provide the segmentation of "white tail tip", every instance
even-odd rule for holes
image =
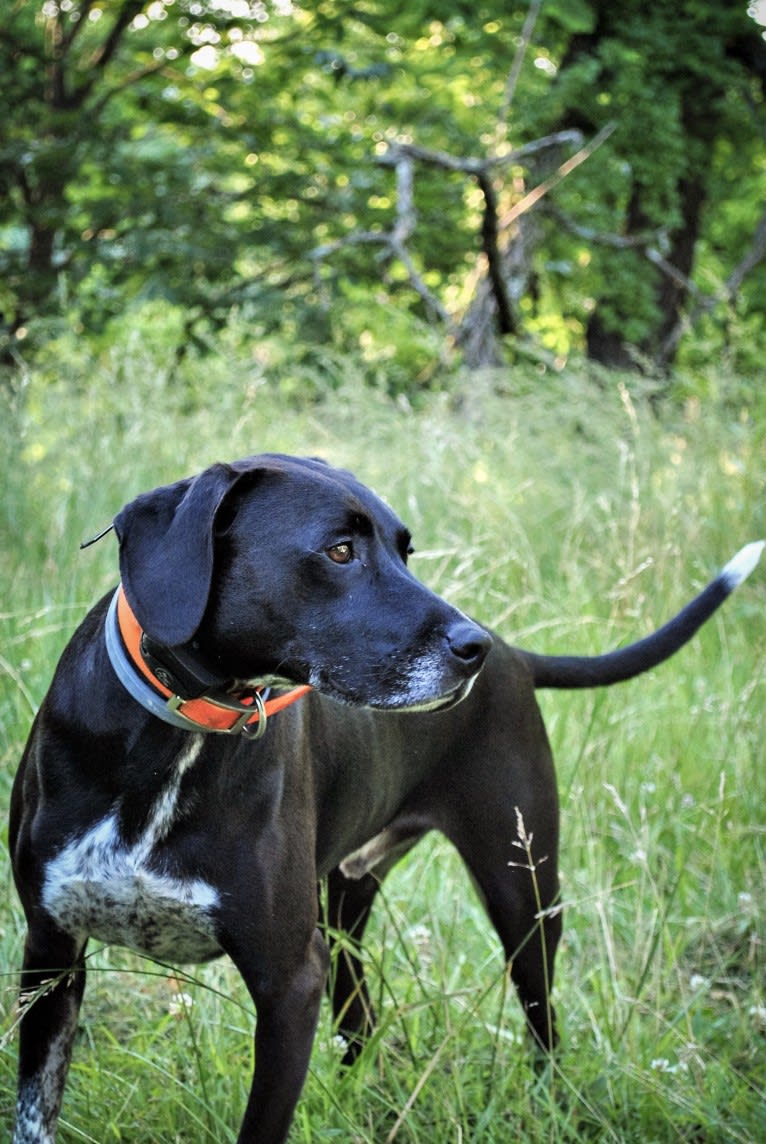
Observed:
[[[721,574],[726,581],[730,591],[738,587],[750,574],[757,565],[766,542],[758,541],[745,546],[726,564]]]

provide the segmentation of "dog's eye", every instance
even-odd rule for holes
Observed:
[[[353,547],[350,542],[345,542],[334,545],[327,550],[327,554],[331,560],[338,564],[348,564],[353,560],[354,554]]]

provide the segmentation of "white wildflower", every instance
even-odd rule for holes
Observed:
[[[668,1074],[684,1073],[688,1071],[688,1067],[686,1063],[682,1061],[673,1064],[666,1058],[655,1058],[650,1063],[650,1068],[654,1071],[660,1072]]]
[[[193,1004],[193,998],[188,994],[183,992],[179,992],[170,999],[168,1007],[169,1014],[174,1017],[178,1017],[192,1008]]]
[[[756,1026],[762,1029],[766,1029],[766,1005],[762,1004],[750,1006],[748,1011],[748,1015]]]

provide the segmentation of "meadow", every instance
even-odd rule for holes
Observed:
[[[573,368],[450,375],[443,389],[411,400],[363,383],[352,362],[329,361],[312,386],[224,344],[215,359],[185,363],[180,377],[144,330],[106,349],[35,368],[2,394],[0,495],[0,1137],[10,1133],[15,1080],[15,988],[24,927],[8,867],[6,810],[13,776],[32,717],[68,636],[89,607],[117,578],[113,536],[82,552],[78,542],[97,533],[137,492],[196,471],[213,461],[269,450],[315,454],[352,469],[395,507],[415,536],[414,570],[427,583],[510,641],[538,650],[595,653],[646,634],[672,615],[743,545],[766,535],[766,398],[734,377],[686,379],[659,400],[647,383]],[[326,1009],[291,1137],[293,1144],[344,1141],[366,1144],[601,1142],[743,1144],[766,1138],[766,799],[764,674],[766,667],[766,566],[762,566],[676,659],[639,680],[600,692],[540,695],[557,762],[562,806],[565,937],[558,957],[555,999],[562,1026],[562,1049],[544,1073],[535,1073],[497,941],[455,854],[437,836],[425,841],[387,880],[364,952],[380,1026],[355,1068],[344,1074]],[[235,971],[224,961],[201,969],[159,966],[118,950],[95,948],[59,1136],[60,1143],[198,1144],[234,1140],[249,1085],[254,1013]]]

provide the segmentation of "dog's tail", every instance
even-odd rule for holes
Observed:
[[[747,577],[757,564],[765,542],[754,542],[741,549],[710,584],[675,617],[653,634],[630,645],[606,654],[590,657],[545,655],[523,652],[524,659],[532,669],[535,687],[569,689],[599,687],[627,680],[660,664],[688,642],[701,626]]]

